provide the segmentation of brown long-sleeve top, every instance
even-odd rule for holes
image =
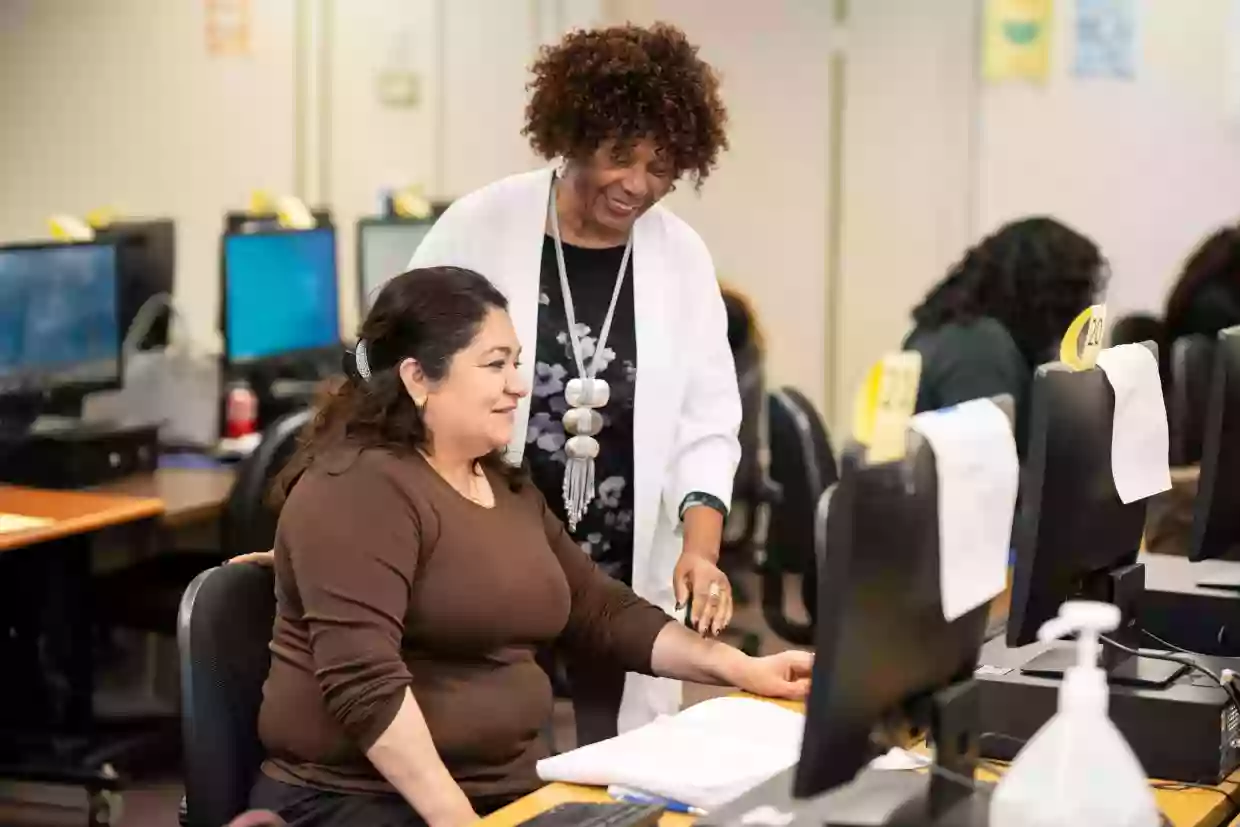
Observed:
[[[339,791],[393,791],[364,754],[391,723],[410,687],[442,760],[468,796],[478,799],[515,795],[536,789],[535,762],[546,754],[540,735],[552,711],[552,687],[533,655],[548,642],[609,657],[628,671],[650,673],[653,642],[670,617],[599,571],[551,513],[532,484],[515,492],[499,477],[490,477],[496,503],[489,510],[461,496],[420,457],[345,446],[318,458],[293,489],[281,513],[275,546],[277,612],[258,730],[269,756],[263,772],[283,782]]]

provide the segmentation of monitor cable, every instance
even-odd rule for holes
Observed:
[[[1240,711],[1240,691],[1236,684],[1236,675],[1231,669],[1224,669],[1220,675],[1192,658],[1192,653],[1156,653],[1148,651],[1140,651],[1121,644],[1110,638],[1100,635],[1099,640],[1104,644],[1134,657],[1145,658],[1179,664],[1199,672],[1218,685],[1227,695],[1236,711]]]

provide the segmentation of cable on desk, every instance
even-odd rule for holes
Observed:
[[[1227,669],[1222,676],[1218,675],[1214,671],[1185,655],[1165,653],[1142,652],[1119,643],[1108,637],[1099,635],[1099,640],[1103,643],[1129,655],[1180,664],[1195,670],[1205,675],[1220,686],[1228,696],[1235,707],[1240,711],[1240,697],[1235,686],[1231,681],[1232,673]]]
[[[1142,634],[1148,637],[1166,649],[1188,655],[1201,656],[1207,656],[1202,653],[1192,651],[1176,645],[1164,639],[1145,629],[1141,629]]]

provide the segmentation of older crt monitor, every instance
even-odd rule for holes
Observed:
[[[1021,500],[1014,527],[1015,565],[1006,643],[1013,648],[1033,643],[1042,624],[1056,615],[1063,601],[1079,598],[1114,603],[1122,610],[1126,623],[1111,637],[1135,650],[1142,644],[1134,619],[1144,588],[1144,567],[1136,562],[1145,522],[1146,501],[1122,503],[1115,487],[1111,461],[1111,448],[1115,398],[1107,377],[1099,367],[1077,372],[1059,362],[1038,367],[1031,387],[1030,444],[1022,471]],[[1184,669],[1177,664],[1124,656],[1108,646],[1103,657],[1112,681],[1162,687]],[[1027,674],[1058,676],[1075,661],[1074,648],[1054,647],[1022,668]],[[1143,343],[1154,352],[1153,343]]]
[[[1240,326],[1219,332],[1203,432],[1199,485],[1195,505],[1189,551],[1190,560],[1198,561],[1219,557],[1240,547]],[[1212,584],[1240,588],[1239,583]]]
[[[226,235],[222,241],[223,325],[227,361],[234,365],[310,356],[335,348],[340,343],[335,233],[330,227],[302,231],[280,230]]]
[[[385,283],[393,277],[406,271],[411,258],[435,222],[432,217],[425,219],[378,218],[363,218],[358,223],[357,245],[359,292],[359,311],[364,316],[369,310],[375,296]]]
[[[0,247],[0,398],[43,396],[65,391],[76,393],[118,387],[121,379],[121,333],[118,316],[117,252],[113,244],[87,243],[51,243]]]

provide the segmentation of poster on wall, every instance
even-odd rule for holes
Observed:
[[[1135,0],[1077,0],[1075,24],[1075,53],[1072,70],[1076,77],[1084,79],[1110,79],[1129,80],[1135,77],[1138,45],[1137,30],[1137,10]]]
[[[213,57],[246,56],[250,54],[250,36],[251,12],[249,0],[204,0],[206,46],[208,54]]]
[[[983,77],[989,81],[1022,80],[1044,82],[1049,74],[1050,44],[1053,33],[1053,0],[986,0],[983,27]]]

